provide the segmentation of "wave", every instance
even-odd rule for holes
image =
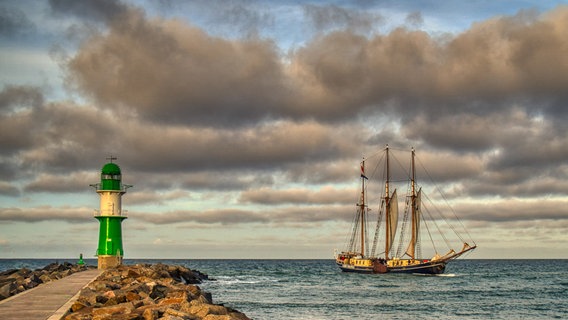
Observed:
[[[263,277],[235,277],[225,276],[221,276],[216,278],[216,283],[224,285],[247,284],[255,284],[271,282],[280,282],[278,281],[280,280],[271,278]]]
[[[413,273],[412,275],[418,276],[433,277],[456,277],[459,275],[451,273],[449,274],[425,274]]]

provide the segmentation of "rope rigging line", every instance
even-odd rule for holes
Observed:
[[[461,242],[466,242],[463,238],[450,222],[448,220],[444,214],[438,208],[430,198],[427,194],[423,193],[423,197],[424,195],[428,201],[432,206],[438,214],[438,215],[446,225],[448,225],[450,229],[451,229]],[[449,242],[446,237],[445,234],[440,231],[440,232],[442,236],[446,242]],[[433,221],[434,219],[429,210],[426,208],[428,213],[432,218]],[[439,229],[438,225],[436,224],[437,228]],[[448,246],[450,246],[449,243]]]
[[[432,235],[430,231],[430,229],[427,222],[425,221],[424,220],[424,225],[426,229],[429,236],[431,242],[434,249],[435,254],[438,254],[438,250],[433,239]]]
[[[385,203],[384,198],[381,202],[380,210],[378,213],[377,222],[375,230],[375,234],[373,242],[371,256],[375,257],[376,250],[378,242],[379,233],[380,231],[380,227],[382,223],[382,219],[384,211]]]
[[[402,252],[404,243],[406,242],[406,234],[407,236],[406,228],[408,224],[409,208],[410,208],[409,203],[410,197],[406,197],[404,214],[399,238],[399,242],[396,255],[397,257],[401,257],[403,254]],[[408,191],[407,189],[407,193],[408,195]]]
[[[430,218],[432,223],[433,223],[437,230],[439,234],[445,242],[448,249],[452,249],[452,247],[450,243],[445,235],[440,228],[440,227],[435,221],[435,219],[428,208],[423,207],[423,212],[425,208],[425,210],[428,215]]]
[[[353,252],[355,251],[355,238],[356,240],[358,226],[360,214],[358,209],[356,214],[353,220],[353,227],[349,244],[348,251]]]
[[[453,215],[453,217],[458,223],[461,227],[463,231],[467,234],[468,240],[474,244],[475,242],[471,236],[469,232],[457,215],[455,211],[448,201],[446,196],[435,182],[425,167],[419,159],[418,160],[419,164],[424,171],[439,194],[440,194],[446,205],[449,208]],[[461,241],[465,243],[466,241],[460,234],[453,226],[452,224],[448,223],[443,215],[441,215],[448,224],[452,230],[458,237]]]

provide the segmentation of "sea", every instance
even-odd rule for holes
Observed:
[[[212,293],[214,302],[239,310],[253,319],[438,319],[568,319],[568,260],[457,260],[448,264],[445,274],[434,276],[391,274],[367,275],[341,272],[332,260],[228,260],[218,259],[196,260],[170,260],[126,259],[124,264],[157,263],[180,265],[208,274],[212,280],[200,284],[201,289]],[[24,267],[32,269],[41,268],[52,262],[76,262],[76,260],[54,259],[0,259],[0,271]],[[97,265],[95,260],[86,260],[87,264]]]

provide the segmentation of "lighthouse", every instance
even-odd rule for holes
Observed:
[[[106,269],[115,267],[121,265],[124,252],[122,242],[122,234],[121,225],[123,220],[127,219],[126,213],[122,211],[121,202],[122,196],[131,185],[122,184],[120,167],[114,162],[117,158],[112,156],[106,159],[110,161],[102,167],[100,183],[89,185],[95,188],[100,197],[100,210],[95,211],[95,218],[100,222],[98,248],[96,254],[98,258],[98,269]]]

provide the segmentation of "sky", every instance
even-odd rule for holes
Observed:
[[[1,0],[0,5],[0,258],[93,257],[97,247],[99,195],[89,185],[100,181],[100,170],[110,155],[118,157],[124,183],[133,185],[121,200],[129,218],[122,223],[125,258],[249,258],[332,259],[334,249],[343,249],[358,198],[360,161],[389,145],[394,151],[413,148],[478,246],[468,258],[568,258],[568,22],[568,6],[559,1],[253,1],[110,0],[96,1],[53,0],[43,1]]]

